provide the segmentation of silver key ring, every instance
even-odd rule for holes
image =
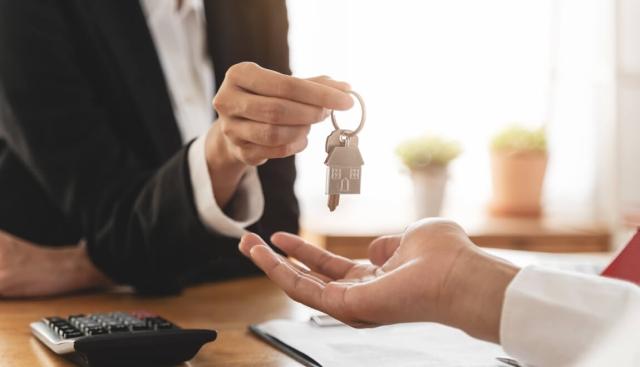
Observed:
[[[348,130],[345,130],[345,136],[353,136],[359,133],[363,129],[366,118],[366,108],[364,102],[362,98],[359,94],[354,91],[347,92],[354,95],[360,104],[362,113],[360,122],[356,129],[352,131]],[[338,125],[337,121],[335,117],[334,110],[331,110],[331,116],[332,124],[336,130],[342,130]]]

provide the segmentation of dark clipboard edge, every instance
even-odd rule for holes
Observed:
[[[280,351],[289,356],[298,362],[307,367],[321,367],[323,366],[307,355],[292,347],[278,339],[260,329],[258,325],[249,325],[248,329],[256,336]]]

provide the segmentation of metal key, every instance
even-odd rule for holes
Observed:
[[[328,202],[329,209],[333,212],[337,207],[342,194],[360,194],[361,172],[361,168],[364,163],[360,152],[358,148],[358,140],[357,133],[362,129],[366,117],[364,104],[362,99],[356,92],[350,92],[359,100],[362,110],[362,117],[359,125],[355,131],[340,129],[336,121],[333,110],[331,114],[333,124],[335,129],[327,138],[325,146],[327,157],[324,164],[327,166],[326,187],[325,193],[329,195]]]
[[[357,139],[346,136],[343,145],[332,146],[325,163],[327,166],[327,173],[326,192],[329,196],[328,206],[331,211],[335,210],[339,203],[340,194],[360,194],[361,172],[361,168],[364,163],[360,152],[357,146]]]

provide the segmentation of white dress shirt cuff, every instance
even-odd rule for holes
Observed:
[[[206,135],[202,135],[193,142],[189,148],[188,155],[188,163],[193,191],[195,205],[199,218],[209,230],[227,236],[239,238],[246,232],[245,228],[258,221],[264,211],[264,199],[261,186],[256,167],[250,167],[242,178],[230,203],[226,215],[216,202],[206,160],[204,145]]]
[[[638,332],[630,331],[639,326],[637,309],[640,305],[640,292],[634,284],[598,276],[572,273],[533,266],[523,268],[507,288],[501,317],[500,336],[502,346],[506,352],[521,362],[535,366],[599,366],[603,358],[621,363],[604,363],[604,365],[628,366],[629,358],[638,361],[639,354],[635,345],[631,345]],[[614,337],[619,331],[623,331],[619,338]],[[624,331],[619,327],[630,327],[634,327]]]

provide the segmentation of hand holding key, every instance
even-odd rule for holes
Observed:
[[[324,76],[308,79],[302,79],[278,73],[261,67],[254,63],[244,62],[230,67],[213,103],[219,117],[207,133],[204,145],[207,166],[215,199],[219,207],[225,207],[233,195],[248,167],[260,165],[273,158],[282,158],[290,156],[303,150],[307,144],[307,136],[311,125],[326,119],[329,110],[347,110],[353,105],[353,99],[346,93],[351,87],[346,83],[332,80]]]
[[[278,73],[261,67],[254,63],[244,62],[233,66],[228,70],[223,83],[214,99],[213,104],[219,116],[218,121],[212,127],[220,139],[228,149],[228,155],[247,165],[260,165],[269,159],[286,157],[302,151],[307,146],[307,135],[312,124],[322,121],[328,116],[328,110],[347,110],[353,105],[353,99],[346,93],[351,87],[346,83],[332,80],[327,77],[319,77],[308,79],[302,79]],[[214,160],[220,156],[215,150],[207,159]],[[211,144],[216,141],[212,135]]]

